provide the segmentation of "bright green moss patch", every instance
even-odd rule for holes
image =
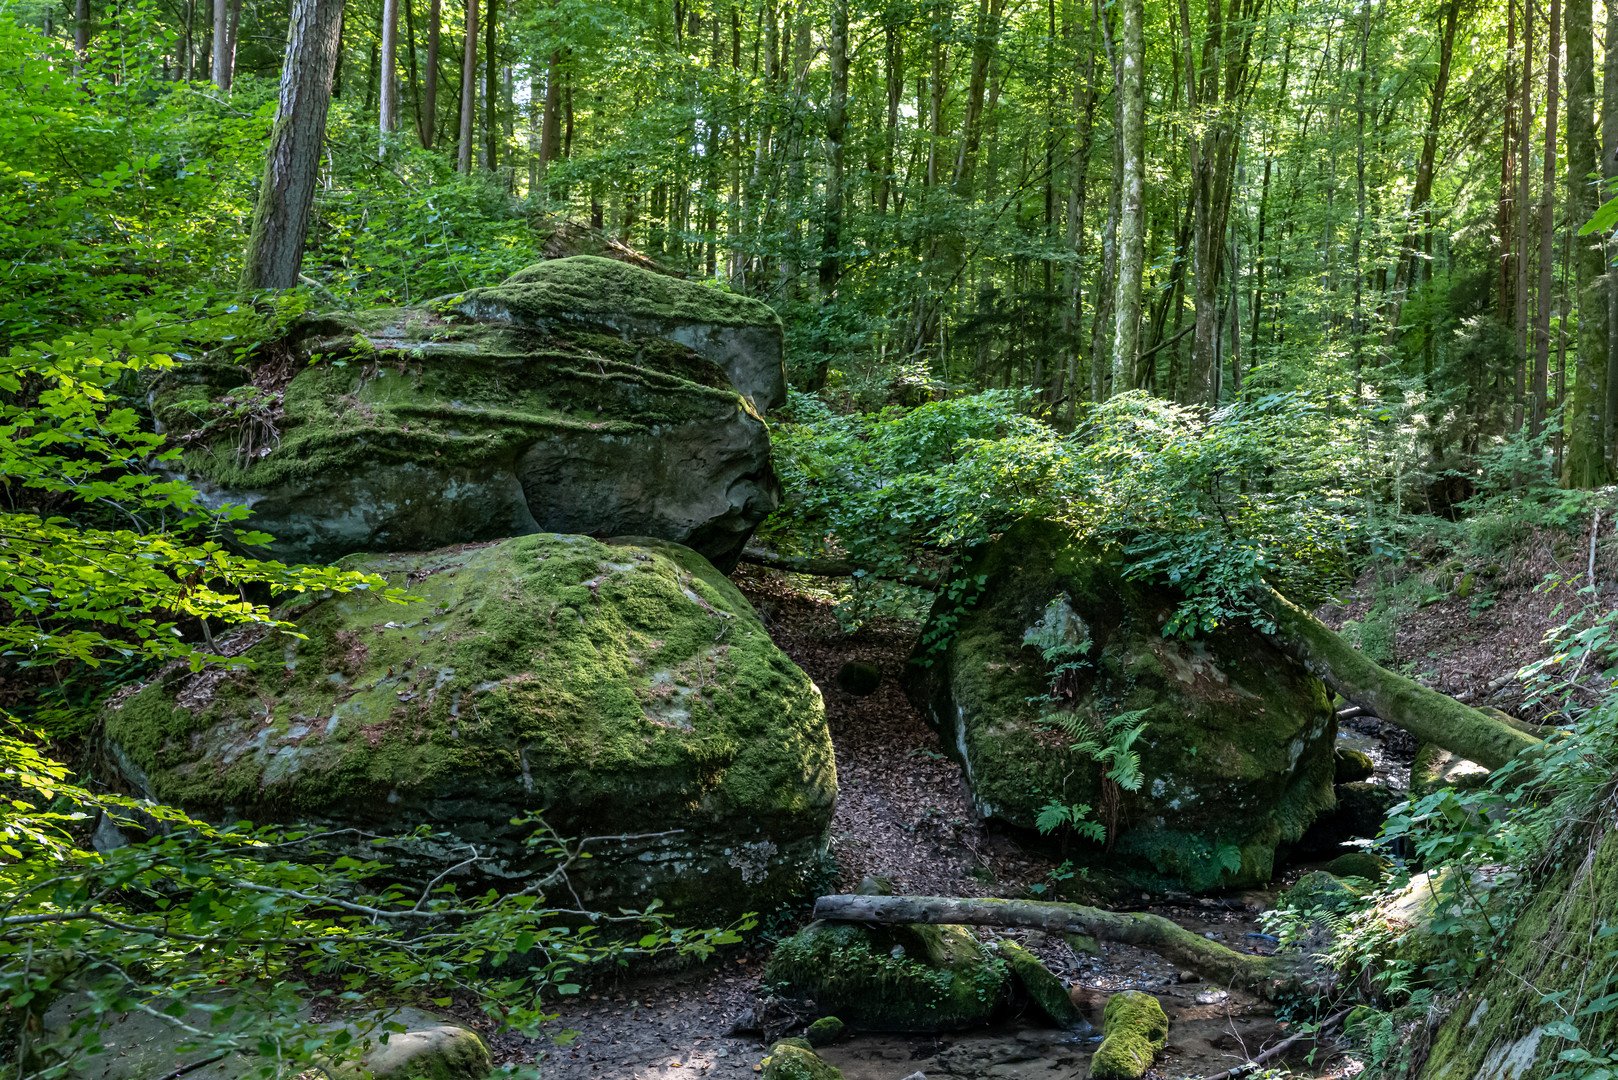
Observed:
[[[766,967],[765,980],[789,996],[814,1000],[818,1009],[835,1014],[850,1027],[871,1030],[924,1032],[958,1030],[984,1024],[1006,1003],[1010,976],[1008,962],[986,949],[963,927],[922,925],[871,926],[849,923],[814,922],[778,946]]]
[[[1012,941],[1002,940],[997,945],[999,953],[1009,966],[1013,976],[1031,1002],[1053,1023],[1060,1027],[1072,1030],[1089,1029],[1089,1024],[1072,1001],[1068,991],[1059,978],[1050,972],[1033,953]]]
[[[1232,624],[1192,643],[1164,638],[1161,631],[1179,600],[1171,591],[1124,579],[1117,558],[1077,541],[1069,531],[1048,522],[1026,521],[1015,526],[962,573],[966,579],[986,578],[981,593],[964,605],[945,596],[934,607],[910,672],[909,686],[953,755],[963,762],[976,801],[984,813],[1029,830],[1047,802],[1101,806],[1101,766],[1071,748],[1075,740],[1050,721],[1058,706],[1083,724],[1098,726],[1121,714],[1139,711],[1147,726],[1136,744],[1144,777],[1140,791],[1123,794],[1110,854],[1095,846],[1077,849],[1145,884],[1181,884],[1198,890],[1269,881],[1278,848],[1298,841],[1317,816],[1333,806],[1335,722],[1323,684],[1258,632]],[[1050,702],[1051,670],[1035,641],[1054,627],[1057,619],[1065,640],[1085,646],[1056,703]]]
[[[1138,1080],[1146,1074],[1156,1056],[1166,1045],[1168,1021],[1160,1003],[1152,995],[1138,991],[1123,991],[1110,996],[1104,1009],[1103,1040],[1090,1061],[1090,1076],[1098,1080]]]
[[[842,1080],[842,1073],[815,1054],[801,1039],[781,1040],[772,1046],[770,1053],[762,1062],[761,1080]]]
[[[475,309],[481,303],[496,302],[532,321],[607,315],[723,326],[763,326],[780,328],[780,319],[773,309],[759,301],[599,256],[578,256],[537,263],[513,274],[501,285],[468,291],[445,302]]]
[[[818,690],[773,644],[736,588],[696,553],[673,544],[614,546],[580,537],[537,534],[483,546],[348,561],[410,590],[419,599],[399,606],[359,595],[303,601],[293,615],[306,641],[276,634],[246,650],[253,671],[169,674],[106,713],[107,752],[127,779],[153,797],[216,817],[265,821],[324,820],[365,827],[402,828],[423,820],[500,853],[499,873],[521,876],[533,860],[520,844],[529,829],[508,824],[515,814],[540,813],[565,836],[686,830],[685,836],[623,849],[638,869],[628,891],[673,902],[705,899],[731,911],[753,910],[790,895],[820,849],[836,791],[832,750]]]

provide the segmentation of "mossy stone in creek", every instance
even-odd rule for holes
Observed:
[[[1152,995],[1139,991],[1123,991],[1110,996],[1104,1009],[1103,1040],[1090,1061],[1090,1076],[1098,1080],[1138,1080],[1146,1074],[1156,1056],[1167,1045],[1168,1021],[1161,1004]]]
[[[845,1025],[837,1016],[827,1016],[816,1020],[807,1026],[805,1034],[807,1041],[814,1047],[829,1045],[839,1040],[845,1032]]]
[[[1373,883],[1380,883],[1388,877],[1392,867],[1390,860],[1366,851],[1360,851],[1343,854],[1325,865],[1325,871],[1339,878],[1358,878]]]
[[[964,570],[965,601],[944,592],[934,606],[907,674],[907,688],[939,733],[945,749],[963,763],[977,807],[985,814],[1030,831],[1041,808],[1052,800],[1101,807],[1101,766],[1051,721],[1057,706],[1089,725],[1140,709],[1147,727],[1136,744],[1144,778],[1139,792],[1124,793],[1110,847],[1089,846],[1083,856],[1147,886],[1178,885],[1197,890],[1264,883],[1272,877],[1277,849],[1297,841],[1317,815],[1333,806],[1335,719],[1323,684],[1256,631],[1231,622],[1192,642],[1163,638],[1162,630],[1180,599],[1174,591],[1124,579],[1121,561],[1052,523],[1029,520],[1015,526]],[[1077,666],[1068,677],[1060,707],[1050,701],[1051,671],[1038,642],[1066,640]]]
[[[769,1055],[762,1060],[761,1080],[842,1080],[842,1072],[820,1058],[804,1040],[798,1039],[780,1040],[772,1046]]]
[[[1335,770],[1335,783],[1341,784],[1363,781],[1374,775],[1374,761],[1362,751],[1338,746],[1334,750]]]
[[[1006,960],[984,948],[970,932],[960,926],[908,925],[882,926],[816,921],[777,946],[765,970],[765,981],[785,996],[813,1000],[818,1010],[835,1015],[851,1028],[878,1031],[931,1032],[967,1029],[987,1023],[1009,1000],[1010,974]]]
[[[1011,940],[1003,940],[996,944],[1000,954],[1007,962],[1015,979],[1034,1006],[1057,1026],[1081,1034],[1088,1035],[1092,1027],[1073,1002],[1069,991],[1059,978],[1048,970],[1035,954]]]
[[[1312,871],[1303,875],[1280,896],[1279,906],[1301,912],[1320,909],[1337,912],[1350,908],[1361,899],[1361,892],[1327,871]]]
[[[305,599],[284,612],[308,639],[248,630],[220,643],[257,664],[239,672],[169,670],[105,713],[101,756],[126,789],[216,819],[349,826],[392,834],[429,823],[443,838],[403,849],[400,871],[413,879],[429,878],[476,847],[484,857],[474,872],[486,882],[519,886],[552,864],[523,843],[533,829],[510,821],[536,813],[563,836],[605,836],[683,830],[674,836],[600,844],[569,873],[583,902],[607,910],[661,899],[682,918],[707,924],[779,905],[807,887],[822,858],[837,787],[833,755],[819,690],[772,643],[745,598],[701,556],[671,543],[608,544],[582,537],[535,534],[489,545],[345,561],[344,566],[381,575],[419,598],[398,606],[365,593]]]
[[[356,552],[417,551],[542,531],[604,536],[645,534],[688,545],[728,571],[754,529],[780,499],[761,403],[738,390],[722,365],[692,346],[631,321],[619,327],[603,312],[614,305],[634,309],[635,287],[646,288],[649,305],[725,318],[723,332],[780,335],[779,319],[764,305],[609,260],[588,258],[545,264],[573,284],[563,291],[538,282],[479,291],[420,306],[307,316],[257,359],[258,374],[292,373],[277,401],[254,396],[238,368],[181,369],[160,379],[151,396],[155,418],[187,448],[175,470],[213,501],[251,506],[251,527],[275,538],[254,552],[290,562],[324,562]],[[590,318],[523,318],[501,289],[571,301],[588,294],[595,305]],[[591,291],[592,275],[611,284]]]

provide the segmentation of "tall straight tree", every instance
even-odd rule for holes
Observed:
[[[435,140],[437,125],[437,97],[440,49],[441,11],[442,0],[431,0],[429,9],[426,66],[422,96],[419,136],[424,149],[431,149]]]
[[[378,150],[379,157],[384,153],[387,137],[398,130],[398,110],[397,47],[400,0],[383,0],[380,51],[379,137]]]
[[[1618,184],[1618,3],[1608,2],[1604,49],[1603,96],[1601,128],[1601,176],[1603,183],[1602,196],[1610,196]],[[1603,440],[1610,466],[1618,452],[1618,374],[1618,273],[1614,273],[1609,266],[1605,278],[1606,283],[1608,336],[1606,359],[1605,408],[1603,414]],[[1600,363],[1600,357],[1593,357],[1592,363]]]
[[[215,88],[222,93],[229,91],[231,83],[231,51],[229,45],[229,0],[213,0],[212,66],[211,80]]]
[[[1595,131],[1595,83],[1593,6],[1591,0],[1566,0],[1567,165],[1566,172],[1567,227],[1571,235],[1579,314],[1574,389],[1567,419],[1568,441],[1563,461],[1563,485],[1589,489],[1610,482],[1612,474],[1606,461],[1604,421],[1607,341],[1609,331],[1601,238],[1579,236],[1577,230],[1593,213],[1601,169]]]
[[[1117,394],[1133,389],[1134,361],[1138,349],[1144,257],[1144,69],[1143,0],[1119,0],[1120,24],[1119,58],[1120,128],[1119,137],[1122,148],[1122,188],[1120,194],[1118,276],[1114,306],[1113,372],[1112,393]]]
[[[1548,384],[1551,310],[1554,305],[1555,218],[1556,148],[1558,117],[1561,0],[1550,0],[1546,85],[1546,113],[1544,129],[1543,175],[1539,217],[1539,253],[1530,434],[1537,436],[1542,430],[1548,414]]]
[[[297,284],[321,160],[338,46],[343,0],[292,0],[277,112],[272,129],[242,276],[242,285],[248,289],[288,289]]]
[[[487,0],[485,27],[484,143],[483,152],[485,167],[491,171],[498,169],[498,148],[501,132],[497,104],[502,97],[498,80],[497,33],[498,0]],[[474,5],[477,0],[467,0]]]
[[[478,13],[478,0],[465,0],[465,29],[461,86],[461,96],[457,169],[464,174],[470,174],[472,170],[474,131],[474,116],[476,108],[476,76]]]

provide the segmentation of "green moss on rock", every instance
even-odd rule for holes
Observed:
[[[853,1029],[923,1032],[959,1030],[987,1023],[1007,1002],[1011,975],[1006,960],[983,948],[970,932],[959,926],[907,925],[880,926],[816,921],[778,945],[765,970],[765,980],[787,996],[813,1000],[817,1008],[837,1016]]]
[[[798,891],[822,852],[836,791],[832,749],[818,689],[774,645],[741,594],[699,554],[670,543],[606,544],[582,537],[536,534],[487,545],[346,561],[409,590],[418,599],[396,606],[363,594],[305,599],[287,611],[305,637],[236,638],[255,668],[236,672],[170,670],[105,714],[103,757],[139,793],[219,819],[276,822],[315,821],[393,832],[429,822],[463,846],[426,845],[419,857],[423,873],[475,845],[489,857],[480,869],[490,877],[521,880],[547,862],[522,844],[531,828],[509,823],[518,815],[540,814],[564,836],[685,830],[678,836],[602,845],[572,875],[586,902],[639,906],[654,898],[709,920],[777,905]]]
[[[1058,977],[1051,973],[1034,954],[1011,940],[1002,940],[997,946],[1001,955],[1007,962],[1014,978],[1028,998],[1051,1022],[1065,1029],[1087,1033],[1091,1026],[1073,1002],[1067,988]]]
[[[1194,643],[1164,638],[1161,630],[1179,600],[1171,591],[1124,579],[1118,559],[1076,540],[1071,532],[1050,522],[1023,521],[964,570],[964,579],[986,579],[980,595],[963,605],[944,596],[935,606],[908,674],[907,687],[941,735],[945,748],[962,763],[981,812],[1031,830],[1040,808],[1051,800],[1100,806],[1101,767],[1071,748],[1075,740],[1050,722],[1050,670],[1033,639],[1057,631],[1087,648],[1064,708],[1092,725],[1140,709],[1147,726],[1136,745],[1145,779],[1138,793],[1125,793],[1110,851],[1087,854],[1143,883],[1177,882],[1196,890],[1263,883],[1272,876],[1277,848],[1296,842],[1317,816],[1333,806],[1335,720],[1323,684],[1254,630],[1230,624]]]
[[[1346,910],[1356,904],[1361,898],[1361,892],[1327,871],[1312,871],[1305,874],[1280,896],[1280,906],[1304,912],[1320,909],[1336,912]]]
[[[1364,851],[1345,853],[1334,859],[1324,867],[1325,871],[1339,878],[1357,878],[1376,884],[1385,880],[1391,871],[1392,863],[1384,857]]]
[[[773,1045],[769,1054],[762,1061],[761,1080],[842,1080],[842,1072],[822,1059],[799,1039],[779,1041]]]
[[[1152,995],[1138,991],[1123,991],[1110,996],[1104,1009],[1103,1040],[1090,1061],[1090,1076],[1098,1080],[1138,1080],[1146,1074],[1156,1056],[1167,1045],[1168,1021],[1160,1003]]]
[[[818,1047],[833,1044],[844,1035],[845,1025],[837,1016],[827,1016],[812,1022],[806,1029],[806,1037],[811,1046]]]
[[[1363,781],[1371,777],[1375,772],[1373,760],[1362,751],[1337,746],[1334,752],[1335,764],[1335,783],[1341,784]]]

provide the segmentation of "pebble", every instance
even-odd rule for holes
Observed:
[[[1182,970],[1177,973],[1176,978],[1179,983],[1186,984],[1200,982],[1202,978],[1197,973],[1189,970]]]

